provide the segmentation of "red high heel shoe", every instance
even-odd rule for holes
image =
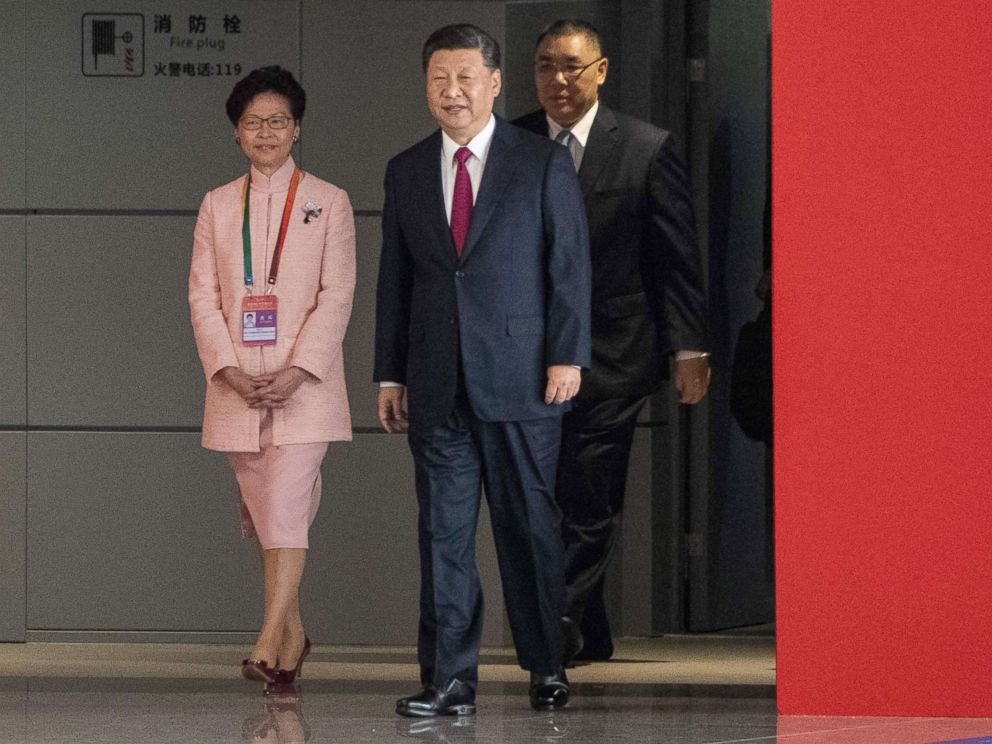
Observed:
[[[301,676],[302,668],[305,659],[309,654],[312,648],[310,639],[305,635],[305,639],[304,646],[294,669],[274,669],[275,677],[273,681],[276,685],[285,686],[292,685],[299,676]]]

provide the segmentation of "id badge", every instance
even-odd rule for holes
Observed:
[[[276,344],[277,334],[277,309],[278,303],[276,295],[245,295],[242,301],[242,315],[243,345],[248,346],[268,346]]]

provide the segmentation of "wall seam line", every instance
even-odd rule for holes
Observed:
[[[29,506],[29,438],[26,431],[23,436],[24,466],[23,516],[22,601],[23,624],[21,637],[26,644],[29,612],[28,598]],[[27,141],[28,137],[27,82],[27,0],[23,0],[21,13],[22,31],[22,58],[24,69],[22,76],[23,144],[23,206],[27,208],[28,184],[28,166]],[[23,283],[24,321],[24,404],[23,414],[25,426],[29,422],[28,377],[29,368],[28,299],[29,268],[28,255],[28,228],[27,209],[23,221],[23,243],[24,279]]]

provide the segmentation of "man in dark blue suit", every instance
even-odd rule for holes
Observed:
[[[482,485],[488,501],[508,614],[520,665],[531,672],[530,702],[537,709],[557,709],[568,701],[568,684],[562,667],[559,623],[564,579],[560,513],[554,494],[562,415],[580,386],[580,368],[590,364],[590,278],[588,234],[580,187],[567,151],[548,139],[518,129],[491,113],[502,83],[498,44],[480,28],[465,24],[440,28],[424,43],[423,58],[428,104],[441,129],[391,160],[386,171],[382,247],[377,294],[375,380],[379,382],[379,417],[387,432],[408,432],[416,469],[421,585],[418,648],[423,691],[397,701],[397,712],[408,717],[473,714],[482,618],[482,594],[475,561],[475,536]]]

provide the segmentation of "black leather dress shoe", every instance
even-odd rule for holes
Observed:
[[[584,642],[582,633],[578,624],[574,622],[570,617],[563,616],[560,621],[560,625],[562,649],[562,665],[567,666],[582,651]]]
[[[569,686],[567,678],[563,669],[551,675],[539,675],[531,672],[529,694],[531,707],[537,710],[554,710],[562,708],[569,702]]]
[[[408,717],[460,716],[475,714],[476,710],[474,689],[467,683],[457,679],[451,679],[442,691],[432,685],[425,686],[421,693],[417,695],[399,699],[396,704],[396,710],[397,714]]]

